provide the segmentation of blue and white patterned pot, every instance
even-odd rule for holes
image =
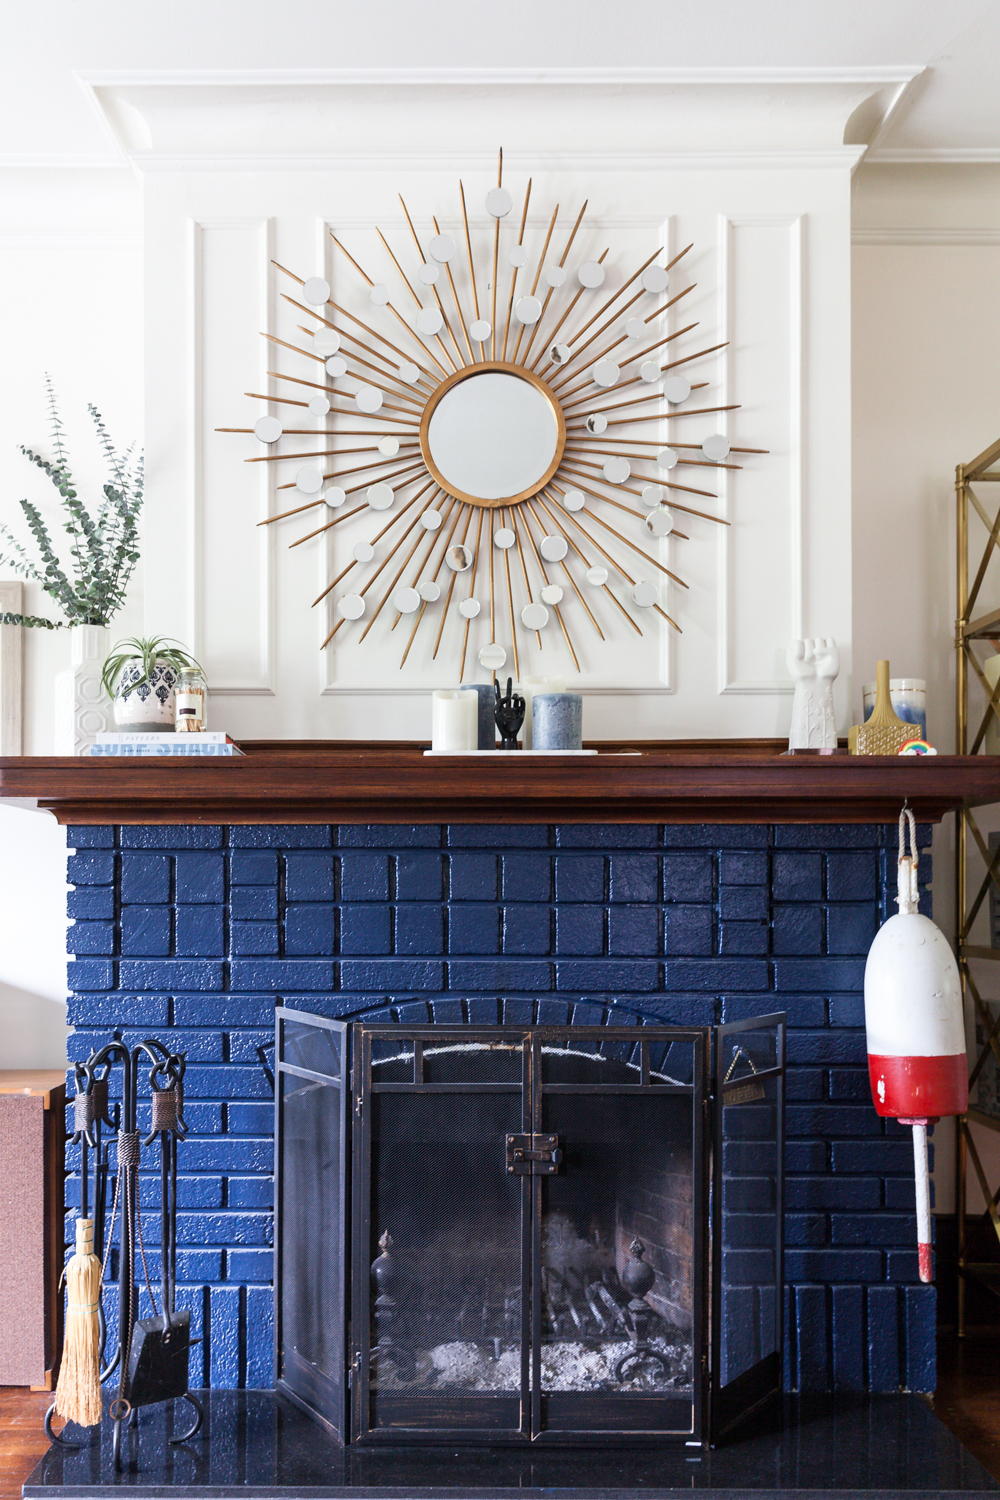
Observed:
[[[173,668],[158,660],[154,667],[149,680],[132,687],[142,676],[141,661],[135,660],[124,667],[119,677],[114,699],[114,718],[116,730],[145,732],[171,732],[175,726],[175,687],[178,675]]]

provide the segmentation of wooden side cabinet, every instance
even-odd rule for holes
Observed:
[[[0,1070],[0,1258],[0,1385],[29,1386],[38,1389],[53,1389],[62,1328],[62,1296],[58,1286],[64,1258],[64,1221],[65,1074],[56,1070]]]

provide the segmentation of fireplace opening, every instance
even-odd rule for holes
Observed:
[[[276,1314],[278,1387],[346,1442],[589,1442],[715,1439],[780,1387],[784,1016],[714,1028],[396,1026],[342,1023],[283,1008],[278,1015]]]

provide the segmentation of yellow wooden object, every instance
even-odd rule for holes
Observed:
[[[897,755],[903,744],[914,738],[914,726],[899,719],[892,710],[889,681],[890,665],[886,659],[877,663],[877,681],[875,706],[869,719],[863,724],[854,726],[849,730],[848,741],[850,754],[858,755]]]

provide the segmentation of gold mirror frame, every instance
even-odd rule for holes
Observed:
[[[511,361],[482,361],[470,367],[462,367],[440,383],[426,402],[419,429],[420,450],[427,469],[444,493],[464,503],[487,510],[517,505],[541,493],[562,465],[566,439],[566,421],[561,405],[546,382],[532,371]],[[464,381],[489,372],[507,374],[529,383],[544,396],[556,421],[556,450],[552,460],[538,481],[520,493],[495,499],[485,499],[457,489],[441,472],[434,461],[429,444],[429,425],[439,404],[446,394]]]

